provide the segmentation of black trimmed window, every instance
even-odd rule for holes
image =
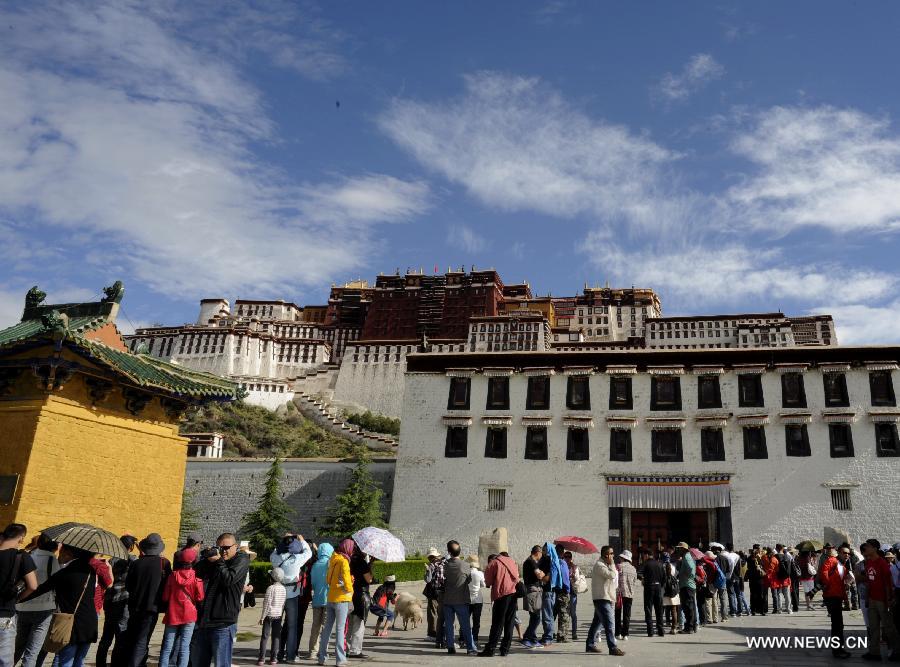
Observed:
[[[586,461],[590,459],[589,450],[589,436],[588,429],[582,428],[568,427],[566,459],[577,461]]]
[[[849,398],[848,394],[845,374],[838,372],[827,372],[823,374],[823,380],[825,403],[826,407],[849,407]]]
[[[722,408],[719,378],[717,375],[698,376],[698,408],[702,409],[715,408]]]
[[[664,376],[663,377],[653,376],[651,379],[651,410],[681,410],[680,378]]]
[[[764,407],[762,380],[761,374],[747,374],[738,376],[739,392],[739,407]]]
[[[743,431],[744,459],[768,459],[765,429],[763,426],[744,426]]]
[[[566,405],[568,409],[581,410],[589,410],[591,406],[590,403],[590,388],[588,375],[576,375],[567,377],[567,386]]]
[[[872,406],[896,406],[896,400],[890,371],[873,371],[869,373],[869,380]]]
[[[725,457],[724,440],[722,428],[701,428],[701,457],[702,461],[724,461]]]
[[[448,402],[448,409],[455,410],[468,410],[470,406],[470,393],[471,379],[467,377],[453,377],[451,378]]]
[[[680,429],[658,429],[651,432],[651,450],[653,462],[679,462],[683,461],[682,435]]]
[[[610,461],[617,461],[628,462],[632,461],[632,441],[630,429],[618,429],[614,428],[610,430]]]
[[[785,373],[781,375],[782,401],[783,408],[806,408],[807,406],[803,376],[801,373]]]
[[[851,425],[847,424],[829,424],[829,434],[830,454],[832,458],[854,457]]]
[[[547,460],[548,454],[547,427],[540,427],[535,426],[528,427],[526,432],[525,453],[524,458],[532,460]]]
[[[877,456],[882,457],[896,457],[900,456],[900,439],[898,439],[898,432],[897,425],[893,423],[877,423],[875,427],[876,451]]]
[[[549,409],[550,391],[550,376],[533,376],[528,378],[526,405],[526,409],[531,410],[544,410]]]
[[[793,457],[806,457],[811,456],[811,452],[809,439],[807,425],[803,424],[796,424],[792,425],[785,425],[786,456]]]
[[[629,376],[610,376],[610,385],[609,410],[631,410],[633,407],[632,390],[632,378]]]
[[[507,458],[507,429],[500,427],[488,427],[486,435],[485,452],[484,456],[487,458]]]
[[[445,449],[445,458],[463,458],[467,456],[467,444],[468,428],[460,426],[448,426],[447,431]]]
[[[510,406],[509,395],[509,377],[488,377],[488,388],[486,410],[508,410]]]

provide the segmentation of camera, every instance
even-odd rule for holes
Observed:
[[[217,556],[224,556],[226,550],[220,547],[216,546],[212,546],[205,549],[200,553],[200,557],[204,559],[208,559]]]

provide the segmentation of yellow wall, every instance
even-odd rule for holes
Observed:
[[[177,430],[154,399],[137,418],[126,412],[118,386],[99,406],[92,406],[81,376],[77,374],[64,388],[49,395],[31,391],[18,391],[0,401],[0,475],[17,472],[21,475],[14,505],[0,507],[0,523],[23,522],[32,534],[51,525],[68,521],[91,523],[118,534],[128,532],[140,538],[151,532],[159,532],[166,543],[166,552],[171,555],[176,549],[186,461],[186,439],[178,437]],[[33,378],[24,377],[19,384],[36,385]]]

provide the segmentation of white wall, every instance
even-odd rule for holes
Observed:
[[[416,345],[350,345],[345,352],[338,376],[333,399],[335,403],[359,404],[373,412],[394,418],[400,417],[404,394],[404,376],[406,369],[406,348],[416,351]],[[369,360],[365,361],[364,350],[369,347]]]

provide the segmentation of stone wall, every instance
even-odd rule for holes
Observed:
[[[375,345],[355,344],[348,347],[343,358],[334,393],[333,403],[340,406],[363,406],[372,412],[399,419],[403,400],[407,350],[415,351],[415,345]]]
[[[189,459],[185,479],[185,490],[191,494],[190,501],[199,513],[199,520],[202,526],[201,533],[206,540],[211,540],[221,533],[239,530],[244,515],[256,508],[271,461],[255,459],[216,461]],[[318,540],[317,526],[329,512],[338,496],[349,482],[355,463],[332,460],[289,459],[283,462],[284,474],[281,487],[285,500],[294,511],[294,528],[308,539]],[[384,492],[383,505],[389,516],[393,493],[394,461],[389,459],[376,459],[369,465],[373,476]]]

